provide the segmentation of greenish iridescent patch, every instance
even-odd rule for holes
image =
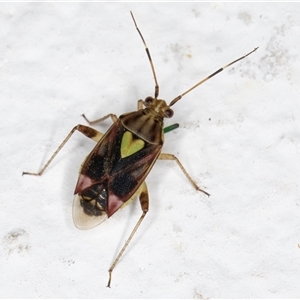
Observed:
[[[141,139],[134,139],[133,135],[131,132],[127,131],[123,134],[121,145],[121,156],[122,158],[127,157],[137,152],[142,149],[144,148],[145,142]]]

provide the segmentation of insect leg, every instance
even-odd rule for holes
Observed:
[[[87,121],[89,125],[93,125],[97,123],[99,123],[109,118],[111,118],[113,122],[116,122],[118,118],[117,117],[115,114],[111,114],[105,115],[106,116],[100,118],[93,121],[91,121],[88,119],[86,117],[83,113],[82,116],[86,121]]]
[[[174,123],[174,124],[168,126],[163,129],[164,133],[167,133],[178,128],[179,126],[179,124],[178,123]]]
[[[78,125],[73,128],[57,149],[46,163],[39,172],[36,173],[32,172],[23,172],[22,175],[30,175],[41,176],[45,170],[49,165],[55,157],[67,142],[76,130],[80,132],[86,136],[92,139],[97,142],[102,138],[103,134],[92,128],[87,126],[78,124]]]
[[[137,106],[138,110],[143,109],[143,102],[144,104],[143,100],[138,100],[138,105]]]
[[[138,194],[139,192],[139,199],[142,211],[142,214],[131,233],[129,237],[125,243],[123,247],[115,259],[108,272],[109,272],[109,278],[108,282],[107,287],[110,287],[112,275],[113,270],[123,254],[133,237],[137,230],[147,213],[149,208],[149,197],[146,183],[144,182],[143,182],[139,189]]]
[[[165,160],[172,160],[176,162],[182,171],[193,186],[195,189],[202,192],[208,196],[210,196],[210,194],[205,191],[197,186],[197,185],[185,169],[182,164],[176,156],[172,154],[162,153],[161,153],[158,158],[158,159]]]

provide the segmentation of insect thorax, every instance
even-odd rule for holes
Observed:
[[[154,110],[150,108],[146,108],[130,113],[124,114],[119,117],[123,126],[144,141],[149,143],[158,145],[162,145],[164,141],[163,132],[163,118]]]

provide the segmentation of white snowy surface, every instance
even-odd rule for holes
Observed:
[[[18,3],[0,3],[0,73],[1,129],[0,268],[0,298],[213,298],[291,298],[300,296],[300,161],[300,73],[299,50],[300,3]],[[107,271],[141,213],[137,200],[94,229],[83,231],[76,229],[72,221],[72,197],[81,163],[95,143],[77,132],[41,177],[21,176],[22,171],[38,171],[73,127],[79,123],[86,124],[80,114],[84,113],[92,120],[110,113],[120,114],[135,110],[137,100],[154,94],[154,83],[143,45],[129,14],[132,10],[151,51],[160,86],[160,97],[169,101],[218,68],[259,46],[258,51],[215,77],[187,95],[173,107],[175,114],[166,124],[180,123],[180,128],[165,136],[164,152],[176,154],[198,184],[210,193],[210,197],[195,191],[174,162],[158,161],[147,179],[151,209],[112,275],[112,289],[106,288],[108,276]],[[105,132],[112,122],[108,120],[97,129]]]

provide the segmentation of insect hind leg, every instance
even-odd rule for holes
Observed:
[[[59,152],[68,141],[73,134],[76,130],[80,132],[89,138],[90,138],[97,142],[102,138],[103,134],[100,132],[90,127],[83,125],[79,124],[73,128],[57,149],[46,163],[41,169],[39,172],[22,172],[22,175],[28,175],[41,176]]]
[[[147,186],[145,182],[143,182],[138,191],[140,204],[142,210],[142,214],[131,233],[124,245],[115,259],[108,272],[109,272],[109,278],[108,282],[107,287],[110,287],[112,277],[112,273],[116,265],[131,241],[137,230],[142,222],[148,211],[149,207],[149,196]]]

